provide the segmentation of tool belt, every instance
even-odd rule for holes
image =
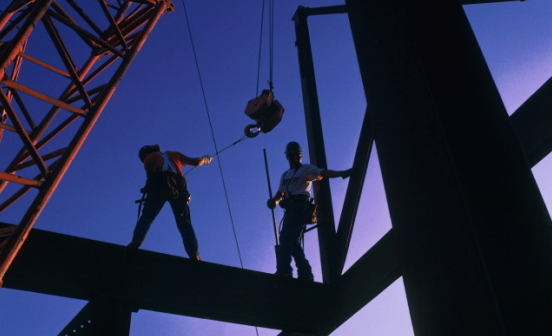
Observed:
[[[297,195],[292,195],[291,197],[285,198],[279,203],[282,208],[287,210],[292,206],[297,206],[302,207],[301,217],[304,224],[313,224],[317,222],[317,216],[316,211],[317,205],[312,197],[310,200],[308,195],[301,194]]]
[[[167,172],[157,172],[150,175],[147,180],[146,187],[142,190],[148,193],[155,191],[157,193],[165,194],[169,200],[178,198],[179,194],[179,190],[181,187],[185,187],[186,183],[184,178],[178,174],[171,172],[165,171]]]
[[[299,194],[297,195],[292,195],[289,197],[284,197],[279,203],[280,207],[284,209],[288,209],[292,204],[300,203],[304,203],[308,202],[309,198],[309,196],[304,194]]]

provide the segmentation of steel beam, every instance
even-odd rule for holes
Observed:
[[[346,0],[356,49],[368,103],[377,111],[374,120],[379,158],[396,241],[398,261],[402,272],[415,334],[543,334],[552,329],[549,317],[552,312],[552,274],[550,218],[471,28],[460,4],[454,0],[431,0],[423,2],[404,0]]]
[[[368,107],[365,114],[363,123],[361,130],[353,164],[353,169],[347,189],[339,223],[336,238],[334,244],[338,272],[341,274],[345,264],[351,238],[363,188],[372,148],[374,141],[374,134],[370,118],[373,114]]]
[[[539,162],[552,151],[552,77],[511,115],[510,119],[529,162],[532,167]]]
[[[87,304],[68,324],[57,336],[75,335],[82,336],[96,336],[100,335],[111,336],[130,336],[131,311],[127,303],[114,299],[95,299]]]
[[[493,3],[512,2],[523,2],[527,0],[461,0],[460,3],[464,5],[481,4]]]
[[[331,326],[330,332],[332,332],[341,325],[398,279],[401,275],[401,271],[398,264],[394,233],[392,229],[385,235],[366,253],[335,282],[329,285],[328,291],[329,295],[328,304],[338,307],[332,315]]]
[[[310,159],[310,163],[321,168],[328,168],[327,164],[320,112],[312,54],[309,32],[307,23],[308,9],[300,6],[293,17],[296,31],[296,43],[298,54],[304,106]],[[318,204],[317,214],[318,220],[318,234],[322,272],[324,282],[331,282],[339,277],[339,273],[333,246],[336,233],[330,185],[327,178],[313,184],[314,195]]]
[[[279,277],[273,275],[205,262],[197,262],[189,259],[142,250],[131,253],[126,247],[34,229],[27,239],[26,248],[21,250],[5,277],[4,287],[83,300],[117,300],[127,302],[132,310],[143,309],[167,313],[264,327],[318,335],[327,334],[334,307],[327,304],[326,285]]]

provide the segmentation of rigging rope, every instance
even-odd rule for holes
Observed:
[[[273,58],[274,24],[274,0],[269,0],[269,83],[270,91],[274,90],[273,89]]]
[[[248,139],[248,137],[246,136],[242,136],[241,138],[224,148],[215,153],[216,154],[210,155],[214,157],[219,155],[219,154],[223,152],[227,149],[235,145],[244,140]],[[183,174],[186,175],[196,168],[198,167],[196,166],[194,166],[185,173]]]
[[[239,259],[241,268],[244,269],[243,261],[238,240],[234,221],[230,205],[220,157],[220,153],[244,140],[249,137],[245,136],[219,151],[218,148],[205,92],[194,42],[192,34],[187,10],[185,0],[181,0],[183,7],[191,45],[194,57],[196,68],[203,97],[205,108],[209,123],[212,138],[216,153],[212,156],[219,156],[217,161],[221,177],[226,201],[231,223]],[[269,83],[270,91],[273,91],[273,47],[274,25],[274,0],[269,0],[269,6]],[[259,85],[262,40],[264,19],[265,0],[263,0],[261,20],[261,27],[259,47],[259,54],[257,78],[256,94],[257,94]],[[259,335],[258,329],[255,325],[255,329],[257,336]],[[188,174],[193,168],[187,172]]]
[[[186,6],[184,0],[182,0],[186,22],[188,30],[197,71],[206,111],[209,123],[212,138],[216,153],[219,153],[215,135],[208,106],[204,87],[200,70],[196,51],[195,46],[193,39]],[[222,181],[223,187],[224,192],[229,213],[233,232],[238,254],[240,263],[242,269],[244,268],[243,263],[242,257],[237,236],[234,222],[229,201],[229,198],[224,177],[221,163],[220,156],[217,161]]]
[[[219,151],[217,145],[214,131],[211,119],[204,88],[194,43],[185,2],[186,1],[182,0],[186,21],[190,39],[195,62],[203,97],[205,107],[208,118],[211,134],[215,149],[216,153],[212,156],[219,155],[223,151],[233,146],[242,141],[246,138],[245,136],[240,139],[232,144]],[[226,201],[231,223],[239,259],[241,268],[244,268],[243,262],[234,222],[229,201],[229,198],[224,177],[221,163],[220,156],[217,161],[221,177]],[[258,328],[255,326],[256,335],[259,336]]]
[[[274,0],[268,0],[268,17],[269,21],[268,25],[269,45],[269,78],[268,83],[271,92],[273,89],[273,58],[274,25]],[[261,65],[263,28],[264,24],[265,0],[263,0],[262,6],[261,17],[261,22],[259,44],[258,58],[257,75],[257,81],[255,95],[256,96],[258,95],[259,85],[260,71]]]
[[[258,59],[257,74],[257,78],[255,94],[254,96],[258,96],[259,94],[259,90],[258,92],[259,87],[260,71],[261,66],[262,44],[263,30],[264,22],[265,0],[263,0],[262,4],[261,17],[260,33],[259,44]]]

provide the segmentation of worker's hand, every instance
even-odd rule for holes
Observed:
[[[202,161],[202,164],[209,164],[213,159],[213,157],[208,155],[201,157]]]
[[[267,207],[271,209],[275,209],[276,205],[276,203],[275,199],[271,198],[268,200],[267,201]]]
[[[350,176],[352,172],[352,168],[350,168],[350,169],[342,171],[341,176],[344,179],[350,177]]]

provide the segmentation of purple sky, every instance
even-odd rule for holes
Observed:
[[[215,153],[192,53],[181,0],[175,0],[176,11],[163,16],[130,69],[36,224],[36,228],[123,245],[128,245],[136,219],[136,200],[146,176],[137,157],[138,148],[146,144],[159,144],[162,149],[180,151],[192,157]],[[276,1],[274,55],[274,90],[276,97],[286,109],[283,121],[272,132],[247,140],[224,152],[217,160],[221,160],[233,218],[245,268],[270,273],[275,271],[273,248],[274,242],[270,213],[264,205],[268,195],[262,149],[267,148],[273,191],[287,164],[283,151],[287,142],[294,140],[302,144],[308,162],[308,153],[293,23],[291,19],[298,6],[317,7],[343,4],[338,0]],[[216,138],[219,150],[242,137],[244,126],[251,122],[243,112],[247,101],[255,97],[261,1],[187,0],[187,8]],[[464,6],[508,111],[512,113],[552,75],[552,1],[534,0],[525,2]],[[366,105],[346,14],[309,18],[329,168],[339,170],[351,167]],[[191,212],[203,260],[238,267],[239,260],[217,163],[190,172],[188,179],[192,195]],[[8,336],[57,335],[87,302],[12,290],[2,288],[0,292],[0,334]],[[390,335],[407,336],[413,334],[402,281],[401,278],[331,335]],[[377,157],[375,150],[370,163],[346,267],[350,266],[391,228]],[[133,314],[131,336],[166,335],[257,335],[253,327],[143,311]],[[172,255],[185,255],[170,209],[167,205],[153,224],[142,248]],[[533,170],[548,207],[552,206],[551,157],[542,160]],[[306,252],[318,281],[322,280],[316,232],[306,236]],[[348,180],[334,179],[331,183],[336,219],[340,214]],[[265,39],[260,80],[263,89],[268,78],[268,46]],[[0,213],[0,221],[14,224],[24,207]],[[277,335],[280,331],[259,329],[259,336]],[[279,221],[283,212],[278,208],[276,215]],[[0,165],[7,166],[5,159],[0,158]],[[10,141],[3,140],[2,147]]]

